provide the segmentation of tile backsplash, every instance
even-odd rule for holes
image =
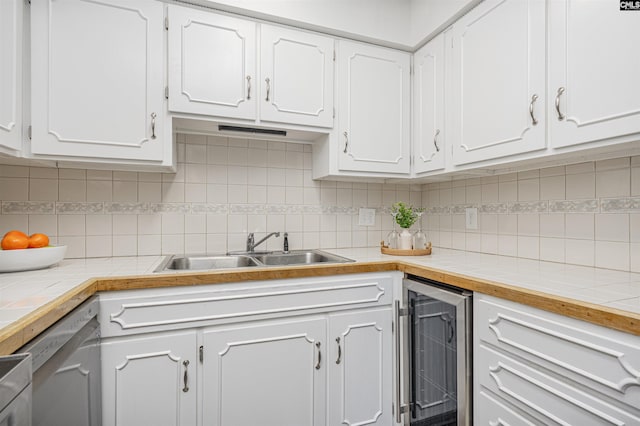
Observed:
[[[615,159],[534,170],[525,172],[423,185],[423,206],[427,208],[427,228],[434,246],[549,261],[640,272],[640,157],[624,157]],[[466,229],[465,210],[469,207],[478,208],[478,230]]]
[[[209,136],[177,134],[178,173],[144,173],[0,165],[0,235],[14,228],[30,233],[43,232],[51,237],[52,243],[68,245],[67,258],[172,254],[215,254],[244,249],[247,234],[255,231],[257,240],[270,231],[289,231],[290,248],[333,248],[377,246],[392,227],[390,215],[381,213],[395,201],[406,201],[420,206],[423,186],[340,182],[318,182],[311,179],[311,145]],[[375,225],[367,227],[358,225],[358,207],[377,208]],[[267,240],[266,249],[282,249],[281,237]]]
[[[424,226],[434,246],[549,261],[640,272],[640,157],[627,157],[486,177],[427,184],[392,184],[313,181],[311,177],[311,145],[186,134],[177,136],[178,173],[145,173],[0,165],[0,236],[12,229],[49,234],[53,243],[68,245],[68,258],[173,254],[217,254],[244,249],[247,233],[255,232],[257,240],[269,231],[289,232],[290,248],[321,248],[376,247],[392,228],[388,207],[398,200],[425,207]],[[359,207],[376,208],[376,225],[367,227],[358,225]],[[478,230],[465,229],[465,211],[469,206],[478,208]],[[282,237],[268,239],[265,247],[271,250],[282,249]]]

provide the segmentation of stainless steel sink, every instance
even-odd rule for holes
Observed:
[[[266,266],[306,265],[325,263],[341,263],[352,262],[353,260],[318,250],[302,250],[298,251],[291,251],[287,253],[277,252],[261,255],[254,256],[258,261]]]
[[[286,253],[280,252],[261,252],[237,254],[229,254],[225,256],[167,256],[154,272],[173,271],[184,271],[230,269],[248,267],[282,266],[295,265],[308,265],[328,263],[340,263],[353,262],[353,260],[318,250],[299,250]]]
[[[252,257],[241,255],[233,255],[229,256],[203,256],[181,257],[171,256],[157,268],[155,272],[159,272],[163,270],[201,270],[222,269],[259,266],[259,263]]]

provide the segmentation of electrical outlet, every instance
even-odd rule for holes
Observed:
[[[478,229],[478,209],[476,208],[466,208],[466,219],[465,221],[466,225],[466,229],[470,229],[473,230]]]
[[[365,208],[360,208],[359,211],[359,216],[358,225],[361,226],[373,226],[375,223],[375,209]]]

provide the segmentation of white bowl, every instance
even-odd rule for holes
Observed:
[[[51,246],[40,248],[9,250],[0,250],[0,272],[11,272],[31,270],[45,268],[58,263],[63,259],[66,252],[67,245],[61,246]]]

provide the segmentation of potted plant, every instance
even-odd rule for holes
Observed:
[[[402,228],[402,232],[399,234],[398,241],[398,248],[401,249],[408,250],[412,249],[412,243],[413,239],[409,229],[416,221],[419,217],[418,213],[423,211],[425,209],[419,208],[415,208],[402,202],[397,202],[392,205],[391,209],[391,213],[395,219],[396,223]]]

